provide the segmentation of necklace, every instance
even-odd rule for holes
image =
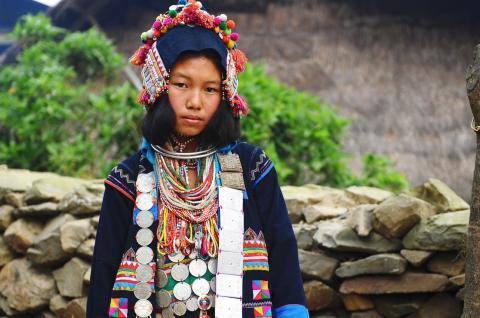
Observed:
[[[181,153],[183,153],[187,145],[193,141],[194,139],[195,141],[195,137],[192,137],[182,142],[173,134],[171,136],[172,142],[173,140],[172,147],[173,149]]]

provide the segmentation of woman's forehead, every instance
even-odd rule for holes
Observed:
[[[191,57],[179,60],[174,66],[171,72],[170,77],[183,77],[189,79],[200,79],[208,81],[220,81],[221,77],[220,71],[215,63],[208,58],[204,56],[198,56],[194,57]]]

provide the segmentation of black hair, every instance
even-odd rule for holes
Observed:
[[[219,147],[223,147],[240,138],[240,119],[234,117],[231,107],[226,99],[224,94],[222,94],[222,99],[218,108],[203,131],[197,136],[198,148],[203,149],[210,146]],[[175,133],[175,129],[176,115],[165,92],[145,114],[140,124],[140,129],[142,134],[150,144],[154,144],[162,146],[166,143],[171,135]],[[222,70],[218,55],[215,51],[209,50],[204,50],[199,52],[185,52],[179,57],[177,61],[187,58],[199,56],[205,56],[214,62],[218,69]]]

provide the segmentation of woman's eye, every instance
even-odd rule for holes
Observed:
[[[211,87],[207,87],[207,92],[211,93],[215,93],[219,90],[217,88]]]
[[[186,86],[186,84],[185,83],[181,83],[178,82],[174,83],[174,87],[175,86],[182,88],[185,88]]]

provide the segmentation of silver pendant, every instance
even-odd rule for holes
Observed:
[[[168,255],[168,258],[173,262],[181,262],[185,257],[186,256],[179,252],[177,253],[172,253]]]
[[[153,214],[149,211],[141,211],[137,214],[136,218],[136,222],[138,226],[142,228],[146,228],[150,227],[153,223],[154,222],[154,218]]]
[[[162,270],[158,270],[160,271],[157,271],[157,280],[158,280],[157,284],[159,288],[162,288],[166,286],[168,282],[168,277],[166,273]]]
[[[162,318],[174,318],[174,313],[171,307],[168,307],[163,309],[161,315],[162,313]]]
[[[152,314],[153,310],[153,306],[148,300],[142,299],[136,302],[134,306],[134,310],[136,315],[141,318],[146,318],[150,316]]]
[[[171,296],[169,292],[165,290],[161,290],[157,293],[156,294],[156,299],[158,306],[162,307],[160,308],[165,308],[169,306],[171,302]]]
[[[153,206],[153,199],[150,193],[142,193],[136,196],[136,205],[138,208],[138,209],[147,211],[148,210]]]
[[[138,231],[136,235],[136,239],[139,245],[144,246],[146,246],[150,244],[153,240],[154,236],[153,232],[150,229],[144,228]]]
[[[216,277],[214,276],[210,281],[209,283],[210,285],[211,290],[215,293],[216,291]]]
[[[177,263],[172,267],[171,274],[172,278],[176,280],[177,281],[183,281],[188,277],[189,273],[189,267],[186,265],[182,263]]]
[[[153,271],[151,267],[149,265],[139,264],[136,270],[136,278],[138,281],[147,283],[150,282],[153,276]]]
[[[146,264],[145,265],[151,262],[153,258],[154,254],[152,249],[148,247],[144,246],[142,246],[137,250],[136,255],[137,261],[142,264]]]
[[[189,311],[193,312],[197,310],[198,308],[198,301],[197,297],[193,296],[186,301],[186,306],[188,310]]]
[[[212,274],[216,274],[217,270],[217,259],[215,258],[211,258],[208,262],[208,269]]]
[[[207,295],[210,289],[210,286],[207,280],[203,278],[198,278],[193,282],[192,286],[193,292],[198,296]]]
[[[243,170],[242,168],[240,159],[238,154],[230,153],[228,154],[218,154],[218,157],[220,165],[222,171],[229,171],[242,172]]]
[[[222,182],[222,186],[231,188],[239,190],[244,190],[245,186],[243,176],[244,175],[240,172],[223,172],[223,171],[218,174],[220,174],[220,178]]]
[[[134,288],[134,294],[137,299],[147,299],[151,296],[152,292],[151,287],[148,283],[142,282],[137,284],[136,284]]]
[[[188,299],[191,295],[192,290],[189,284],[184,282],[179,282],[174,286],[173,293],[175,297],[176,298],[181,301],[184,301]]]
[[[175,315],[179,316],[183,316],[187,312],[187,308],[185,304],[186,303],[180,302],[176,302],[173,307],[173,311]]]
[[[136,185],[137,191],[142,192],[150,192],[155,186],[155,181],[153,177],[153,172],[152,172],[148,174],[139,174],[136,181]]]
[[[207,270],[207,266],[205,262],[204,261],[199,259],[194,259],[196,260],[191,261],[188,267],[191,274],[195,277],[200,277],[204,275],[205,274]]]
[[[211,298],[207,295],[201,295],[198,299],[198,308],[201,310],[205,311],[211,308],[212,306]]]

